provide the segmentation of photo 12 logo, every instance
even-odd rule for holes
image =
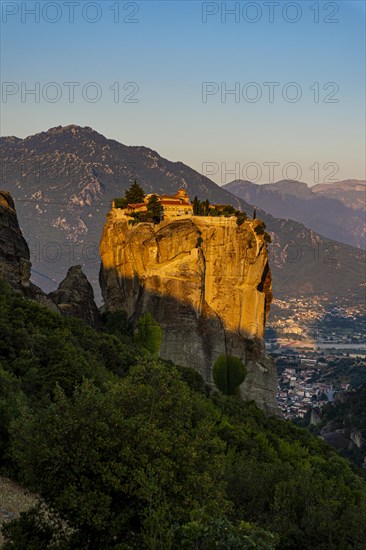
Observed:
[[[251,103],[266,102],[272,104],[276,102],[297,103],[302,100],[310,99],[315,103],[340,103],[337,95],[339,91],[339,86],[337,82],[327,82],[323,83],[315,82],[306,85],[292,81],[284,83],[271,81],[265,82],[214,82],[202,82],[201,90],[202,102],[206,103],[214,101],[219,101],[222,103]]]
[[[60,22],[73,24],[81,21],[86,23],[95,24],[101,21],[106,21],[118,24],[134,24],[139,23],[140,4],[136,2],[122,2],[118,1],[112,2],[105,1],[95,2],[83,1],[66,1],[36,2],[26,1],[22,2],[10,1],[5,1],[1,2],[1,20],[3,24],[14,22],[20,22],[24,24],[31,23],[41,23],[56,24]]]
[[[43,242],[37,241],[30,245],[30,253],[32,263],[51,264],[55,264],[63,260],[68,263],[72,263],[78,261],[89,264],[98,264],[100,261],[99,247],[98,243],[91,243],[56,241],[49,241]]]
[[[241,2],[202,2],[201,17],[201,21],[206,24],[220,22],[224,24],[231,23],[237,24],[244,23],[244,24],[286,22],[284,23],[294,24],[304,20],[316,23],[334,24],[339,22],[339,6],[337,2],[330,2],[325,0],[321,2],[313,2],[305,0],[301,2],[257,1]]]
[[[302,262],[306,265],[323,263],[331,269],[340,262],[338,253],[340,249],[340,245],[332,241],[326,241],[314,242],[310,244],[302,246],[300,243],[293,240],[280,244],[276,239],[276,235],[270,232],[272,242],[267,245],[269,262],[277,265],[282,264],[293,264],[298,262]]]
[[[339,165],[335,162],[329,162],[321,163],[317,161],[308,166],[303,167],[297,162],[292,161],[284,164],[276,161],[266,161],[261,163],[255,162],[248,162],[244,163],[238,162],[233,163],[208,161],[202,163],[202,176],[211,179],[218,176],[220,184],[225,184],[234,180],[242,180],[256,183],[261,181],[267,183],[271,183],[281,180],[301,181],[306,168],[306,178],[309,183],[330,183],[338,181]],[[309,182],[310,175],[312,176]]]
[[[110,85],[101,84],[97,82],[90,82],[84,83],[75,81],[57,82],[18,82],[10,81],[1,83],[1,103],[7,103],[13,101],[40,103],[42,102],[51,103],[57,103],[61,101],[72,103],[76,101],[83,101],[89,103],[97,103],[103,99],[112,99],[114,103],[139,103],[139,99],[138,94],[140,90],[139,84],[135,82],[124,82],[126,83],[115,82]]]

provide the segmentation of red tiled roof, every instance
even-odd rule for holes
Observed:
[[[138,208],[144,206],[146,206],[146,203],[134,203],[126,205],[131,208]]]
[[[180,206],[184,207],[191,206],[188,202],[182,202],[179,200],[168,200],[162,199],[164,200],[160,200],[160,204],[164,205],[173,205]]]

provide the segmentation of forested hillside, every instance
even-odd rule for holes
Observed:
[[[65,318],[23,298],[1,283],[0,290],[0,447],[2,472],[39,495],[39,505],[4,527],[5,549],[51,550],[82,549],[253,549],[364,549],[366,537],[366,485],[349,464],[320,440],[304,430],[277,418],[268,418],[252,403],[219,394],[209,395],[200,376],[195,372],[158,359],[156,352],[162,334],[152,318],[143,318],[136,334],[132,334],[122,312],[104,318],[102,330],[97,332],[76,319]]]
[[[334,402],[328,404],[321,410],[319,423],[315,425],[311,425],[312,432],[317,435],[320,434],[339,451],[341,455],[348,458],[360,467],[366,467],[366,384],[362,384],[357,390],[336,394]]]

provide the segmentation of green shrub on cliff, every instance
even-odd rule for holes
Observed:
[[[255,229],[254,230],[257,235],[263,235],[265,232],[266,224],[263,222],[259,223],[261,224],[256,225]]]
[[[126,200],[128,204],[141,203],[143,202],[145,195],[145,193],[142,187],[138,184],[136,180],[135,180],[133,184],[126,190],[125,195]]]
[[[343,456],[348,458],[360,467],[362,467],[364,463],[366,452],[366,384],[364,384],[357,389],[340,395],[341,399],[336,398],[333,402],[324,406],[321,411],[320,422],[318,425],[309,427],[314,434],[318,435],[325,426],[331,424],[331,431],[343,430],[346,437],[350,438],[352,433],[359,439],[358,443],[360,446],[353,444],[347,448],[339,449],[338,452]],[[302,425],[309,425],[310,419],[310,414]],[[357,368],[361,371],[361,366]]]
[[[245,365],[241,361],[238,357],[226,355],[220,355],[216,360],[213,369],[213,378],[216,385],[221,392],[226,395],[234,395],[242,382],[244,382],[247,372]]]
[[[117,208],[124,208],[127,206],[128,202],[126,198],[125,197],[121,197],[119,198],[115,198],[113,202],[114,202],[114,207]]]
[[[140,345],[154,355],[158,355],[160,350],[163,334],[162,330],[160,326],[155,320],[150,313],[146,313],[139,319],[135,333],[134,338],[135,342]]]
[[[154,194],[152,194],[149,198],[147,205],[147,214],[148,218],[153,220],[155,224],[156,223],[160,223],[161,219],[163,216],[163,209],[159,201],[159,199],[158,195]]]
[[[237,218],[236,222],[238,226],[240,226],[246,221],[247,217],[246,213],[245,212],[241,212],[237,211],[236,214],[236,218]]]

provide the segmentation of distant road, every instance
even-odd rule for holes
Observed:
[[[327,349],[331,348],[336,349],[347,349],[352,350],[350,349],[364,350],[366,353],[366,345],[365,343],[361,344],[342,344],[322,343],[316,343],[315,346],[322,349]]]
[[[281,347],[302,348],[313,348],[314,350],[318,349],[331,349],[358,350],[362,350],[366,353],[366,343],[356,344],[349,344],[335,343],[312,341],[291,341],[280,339],[278,339],[277,342]]]

